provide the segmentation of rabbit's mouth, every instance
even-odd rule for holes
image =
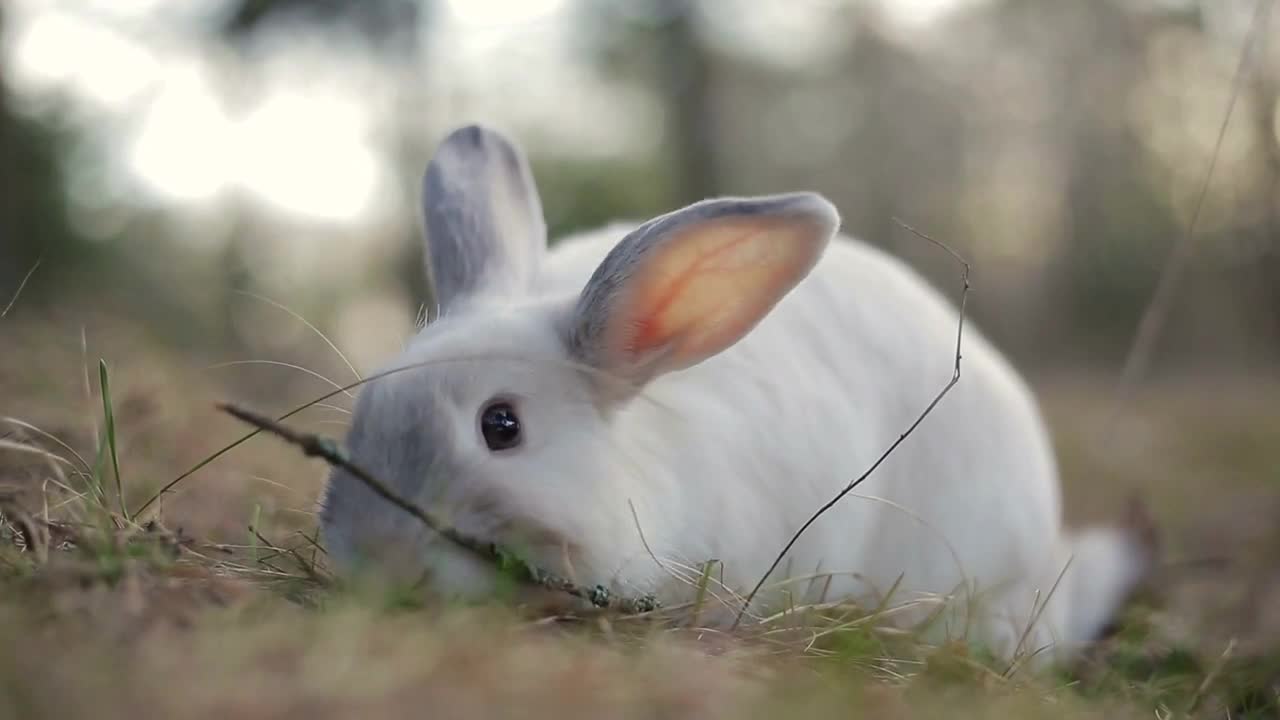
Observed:
[[[342,574],[393,585],[414,594],[471,599],[490,597],[504,587],[510,589],[514,578],[503,559],[516,559],[528,565],[529,574],[550,573],[576,584],[575,561],[582,553],[566,535],[545,524],[511,514],[494,501],[473,501],[449,513],[447,507],[424,508],[420,511],[431,523],[399,511],[389,516],[381,512],[351,513],[349,505],[326,505],[325,544]],[[516,587],[518,597],[524,599],[528,588]],[[537,584],[518,581],[517,586]]]
[[[565,533],[548,524],[514,508],[512,504],[493,494],[486,494],[468,503],[467,515],[473,522],[464,522],[458,529],[478,539],[496,544],[519,555],[527,561],[537,563],[541,570],[555,573],[575,582],[574,563],[583,557],[583,548]]]
[[[503,519],[492,524],[480,537],[497,544],[505,550],[515,553],[524,560],[537,566],[539,570],[555,574],[575,584],[589,580],[578,576],[578,571],[584,569],[582,565],[584,556],[583,548],[564,533],[546,524],[531,518],[507,515]]]
[[[491,597],[500,592],[512,592],[515,603],[544,611],[559,612],[585,608],[590,604],[563,592],[548,589],[531,582],[519,582],[514,587],[503,579],[511,576],[491,558],[483,556],[442,536],[437,536],[428,546],[422,560],[422,573],[416,587],[433,595],[479,599]],[[504,520],[471,537],[509,552],[540,572],[553,574],[575,585],[587,579],[579,577],[577,564],[582,555],[577,545],[562,534],[539,523],[517,520]]]

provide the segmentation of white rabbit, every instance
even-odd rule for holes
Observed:
[[[542,568],[623,594],[653,593],[667,605],[692,598],[697,588],[672,577],[715,559],[721,596],[746,593],[809,515],[861,473],[907,428],[953,373],[956,309],[904,264],[865,244],[838,236],[838,211],[813,193],[706,200],[637,226],[615,225],[547,247],[539,197],[523,154],[492,129],[470,125],[447,136],[426,171],[423,193],[428,265],[440,312],[387,368],[414,366],[363,385],[346,443],[354,461],[465,534],[515,546]],[[898,617],[910,623],[935,613],[940,596],[957,597],[930,635],[966,636],[1007,660],[1023,652],[1061,659],[1098,635],[1150,565],[1150,549],[1136,533],[1119,527],[1070,536],[1063,528],[1054,452],[1033,395],[999,352],[971,327],[964,329],[962,379],[876,473],[805,532],[752,605],[752,612],[777,611],[792,603],[850,598],[874,604],[897,583],[890,605],[922,601]],[[335,471],[323,502],[322,527],[329,554],[345,570],[368,565],[446,593],[468,596],[490,592],[498,576],[491,566],[442,539],[341,471]]]

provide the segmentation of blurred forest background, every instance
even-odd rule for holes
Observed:
[[[243,543],[247,524],[276,539],[311,530],[324,467],[265,437],[213,456],[245,432],[213,406],[228,397],[281,413],[377,367],[403,344],[426,297],[417,206],[421,173],[437,141],[460,123],[487,122],[510,133],[530,154],[553,237],[617,218],[641,219],[711,195],[817,190],[840,206],[848,232],[905,258],[958,300],[961,270],[947,254],[896,225],[895,217],[945,242],[973,263],[970,315],[1030,375],[1048,415],[1062,463],[1068,521],[1112,517],[1130,489],[1145,490],[1179,570],[1168,593],[1176,628],[1200,618],[1221,633],[1196,630],[1197,641],[1215,658],[1223,636],[1274,649],[1280,634],[1280,307],[1280,18],[1250,0],[272,0],[5,0],[0,3],[0,437],[1,478],[26,477],[48,488],[49,463],[11,448],[15,440],[101,459],[105,419],[98,359],[109,367],[122,492],[135,512],[146,504],[194,536]],[[1182,277],[1139,381],[1116,392],[1144,308],[1196,210],[1221,130],[1222,143]],[[340,395],[289,420],[340,437],[351,398]]]
[[[827,193],[843,211],[846,231],[905,257],[957,297],[958,269],[945,256],[893,224],[896,216],[958,248],[975,267],[971,309],[977,322],[1027,368],[1117,371],[1160,270],[1189,221],[1211,157],[1255,4],[1241,0],[796,0],[778,4],[738,0],[361,0],[11,0],[0,7],[4,87],[0,99],[0,293],[8,297],[41,257],[21,302],[27,311],[52,304],[109,309],[193,350],[266,356],[298,338],[254,323],[264,306],[245,303],[237,289],[261,293],[308,317],[365,368],[399,345],[423,299],[417,207],[420,173],[435,143],[454,125],[479,120],[507,129],[530,151],[554,235],[619,217],[642,218],[709,195],[812,189]],[[1280,46],[1275,18],[1260,33],[1198,226],[1195,254],[1157,351],[1154,369],[1272,367],[1280,347]]]
[[[1167,608],[1142,652],[1189,645],[1207,659],[1270,657],[1267,693],[1280,686],[1280,320],[1280,19],[1267,0],[160,0],[0,0],[0,502],[13,485],[35,490],[32,508],[82,521],[77,497],[187,533],[254,553],[268,541],[308,550],[325,467],[267,436],[239,444],[246,428],[214,409],[227,398],[280,414],[379,366],[406,341],[426,296],[418,208],[421,174],[436,143],[455,126],[480,121],[504,129],[529,153],[554,238],[616,218],[641,219],[711,195],[818,190],[841,208],[846,231],[906,259],[958,301],[962,271],[945,252],[896,225],[894,217],[950,245],[972,262],[971,318],[1030,376],[1055,433],[1068,522],[1115,517],[1129,491],[1142,490],[1168,544],[1155,589]],[[1145,308],[1196,212],[1220,135],[1222,140],[1186,264],[1145,366],[1127,386],[1120,379]],[[63,660],[63,644],[45,637],[12,646],[56,648],[54,660],[13,675],[12,690],[57,671],[77,679],[52,697],[76,696],[82,676]],[[340,438],[352,398],[337,395],[288,421]],[[279,678],[247,664],[233,694]],[[220,693],[207,672],[191,669],[192,687]],[[92,667],[137,672],[132,660],[93,660]],[[186,666],[186,649],[158,655],[164,668]],[[149,696],[175,686],[143,672]],[[690,692],[714,700],[693,673]]]
[[[553,237],[620,217],[638,220],[708,196],[817,189],[841,207],[846,231],[904,257],[958,300],[961,269],[946,254],[894,224],[895,216],[959,250],[973,265],[972,317],[1031,376],[1046,402],[1064,460],[1069,508],[1112,507],[1120,491],[1149,477],[1166,514],[1199,511],[1208,487],[1253,488],[1276,500],[1280,318],[1280,17],[1261,17],[1250,0],[793,0],[767,3],[741,0],[6,0],[0,10],[0,311],[23,288],[0,325],[0,414],[21,417],[92,454],[102,405],[88,369],[101,357],[115,368],[122,441],[129,445],[137,501],[238,434],[239,426],[212,412],[212,400],[232,393],[267,409],[288,408],[378,366],[404,342],[425,299],[417,196],[422,171],[438,139],[463,122],[489,122],[514,136],[531,155]],[[1238,90],[1186,267],[1141,383],[1171,378],[1179,392],[1156,388],[1124,423],[1124,442],[1099,446],[1086,433],[1115,436],[1107,414],[1128,400],[1114,391],[1143,309],[1195,211],[1233,91]],[[200,471],[222,475],[179,488],[194,515],[225,504],[227,515],[212,525],[242,534],[249,486],[302,489],[279,503],[307,519],[320,476],[288,453],[264,465],[262,448]],[[337,434],[346,420],[339,399],[318,422]],[[290,312],[322,329],[342,356]],[[1248,70],[1234,83],[1244,47]]]

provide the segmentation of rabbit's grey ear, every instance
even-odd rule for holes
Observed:
[[[820,195],[805,192],[750,198],[724,198],[704,201],[650,221],[626,236],[607,256],[584,287],[569,323],[567,342],[570,353],[579,361],[637,385],[659,374],[688,367],[730,347],[753,329],[814,267],[839,227],[840,219],[835,207]]]
[[[463,300],[482,294],[518,294],[527,290],[546,247],[546,231],[540,200],[530,169],[522,152],[497,131],[478,124],[456,129],[443,140],[425,171],[422,200],[427,249],[428,272],[437,304],[445,310]]]

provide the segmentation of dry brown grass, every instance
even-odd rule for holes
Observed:
[[[108,482],[102,502],[76,497],[86,487],[77,455],[93,466],[102,425],[96,362],[108,360],[126,505],[135,509],[158,488],[245,432],[214,408],[217,400],[244,400],[267,410],[289,408],[326,390],[323,382],[280,366],[241,366],[229,372],[200,370],[225,357],[196,357],[109,318],[79,313],[77,321],[28,315],[0,325],[0,416],[22,420],[0,426],[0,484],[10,488],[0,536],[0,633],[8,652],[0,666],[0,717],[328,717],[426,715],[433,717],[826,717],[854,712],[874,717],[1173,717],[1191,706],[1203,718],[1258,705],[1275,717],[1280,594],[1277,566],[1280,459],[1275,408],[1280,382],[1256,378],[1193,377],[1148,384],[1134,395],[1119,452],[1098,452],[1094,430],[1110,410],[1108,386],[1093,378],[1047,378],[1038,383],[1062,450],[1069,515],[1077,520],[1110,516],[1129,488],[1144,488],[1166,533],[1172,564],[1155,591],[1161,607],[1136,609],[1119,634],[1071,678],[1009,678],[966,647],[929,648],[879,631],[848,607],[726,637],[668,621],[546,622],[503,608],[424,607],[388,596],[323,588],[323,556],[306,538],[324,467],[265,436],[252,439],[186,479],[159,505],[150,531],[118,522],[99,509],[117,506]],[[294,425],[340,435],[341,410],[304,412]],[[46,556],[16,547],[26,541],[16,508],[22,508],[48,541]],[[293,356],[282,359],[315,368],[333,360]],[[87,352],[80,345],[80,324],[90,328]]]

